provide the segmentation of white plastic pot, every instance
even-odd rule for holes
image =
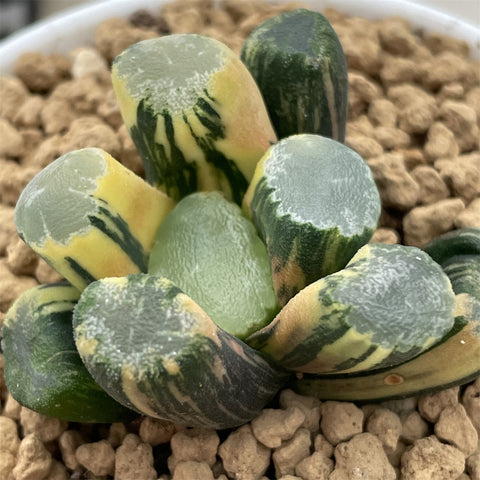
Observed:
[[[114,17],[126,17],[140,9],[146,9],[152,12],[157,12],[165,0],[111,0],[97,1],[62,12],[30,26],[0,42],[0,74],[12,73],[14,63],[20,54],[27,51],[40,51],[46,53],[66,53],[78,46],[91,44],[96,27],[104,20]],[[303,2],[312,8],[320,11],[328,7],[353,15],[371,19],[377,19],[392,16],[400,16],[408,20],[412,26],[430,32],[442,33],[468,42],[471,48],[473,58],[480,60],[480,28],[463,20],[408,0],[307,0]]]

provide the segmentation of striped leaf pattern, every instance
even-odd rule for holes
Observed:
[[[110,395],[124,405],[147,415],[189,425],[216,428],[226,428],[242,424],[254,418],[283,385],[287,377],[285,372],[269,363],[257,352],[241,341],[217,327],[200,307],[169,280],[155,275],[138,274],[118,279],[103,279],[92,284],[84,291],[75,311],[74,320],[76,345],[91,374]]]
[[[112,68],[113,85],[125,123],[144,163],[147,180],[176,200],[196,191],[221,190],[228,199],[240,204],[259,158],[276,138],[258,87],[248,71],[236,54],[222,43],[205,36],[190,34],[176,34],[139,42],[128,48],[115,59]]]
[[[70,152],[59,158],[34,177],[21,194],[15,210],[15,220],[18,232],[22,239],[57,271],[80,290],[96,279],[111,276],[121,276],[147,270],[148,258],[157,230],[164,218],[174,205],[172,200],[124,167],[106,152],[95,148],[88,148]]]
[[[370,244],[361,248],[345,268],[310,285],[297,294],[282,310],[273,322],[247,339],[247,343],[265,353],[285,368],[306,373],[345,373],[377,370],[399,364],[416,356],[440,340],[453,327],[455,302],[454,295],[448,278],[437,264],[418,248],[393,245]]]
[[[305,9],[301,8],[289,12],[285,12],[267,20],[255,29],[246,40],[242,50],[241,57],[255,79],[260,88],[273,124],[279,138],[283,138],[300,133],[310,133],[322,135],[343,142],[345,138],[348,102],[348,90],[347,63],[338,37],[328,21],[322,14]]]
[[[403,398],[437,391],[464,384],[474,380],[480,375],[480,301],[464,292],[456,296],[455,324],[440,342],[421,354],[399,365],[374,372],[361,372],[354,374],[323,375],[307,374],[294,378],[289,386],[300,394],[309,395],[326,400],[355,401],[374,401]]]
[[[136,414],[116,402],[100,388],[87,371],[78,353],[73,339],[72,312],[80,295],[80,291],[65,282],[39,286],[25,292],[19,297],[6,316],[2,332],[2,347],[5,360],[5,380],[10,393],[21,405],[47,416],[77,422],[107,422],[126,421],[132,419]]]

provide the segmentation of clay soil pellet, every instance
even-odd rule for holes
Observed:
[[[413,398],[370,404],[315,400],[285,389],[253,422],[232,430],[220,431],[186,427],[142,416],[129,424],[76,424],[45,417],[19,405],[9,394],[3,380],[3,357],[0,353],[0,480],[112,479],[121,480],[254,480],[258,479],[307,480],[458,480],[480,480],[480,379],[463,386]],[[349,66],[349,117],[346,142],[369,163],[382,196],[383,210],[380,225],[371,241],[419,246],[454,228],[480,227],[480,65],[470,60],[467,43],[438,34],[414,31],[403,18],[390,18],[374,22],[329,10],[325,12],[341,40]],[[0,326],[8,308],[21,292],[37,284],[56,281],[59,277],[16,236],[13,220],[14,205],[23,187],[39,170],[67,151],[85,147],[101,147],[138,174],[142,174],[142,163],[122,122],[110,82],[109,67],[114,57],[130,44],[147,38],[178,32],[205,34],[217,38],[239,53],[245,38],[257,24],[280,11],[301,6],[300,2],[276,6],[255,0],[224,0],[218,4],[208,0],[180,0],[166,5],[155,15],[140,10],[128,19],[112,18],[99,25],[92,45],[79,47],[66,56],[30,52],[19,56],[13,76],[0,78]]]

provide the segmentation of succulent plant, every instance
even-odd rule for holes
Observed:
[[[247,40],[245,57],[254,74],[225,45],[207,37],[189,34],[167,36],[136,43],[119,55],[112,66],[113,84],[124,120],[145,165],[146,180],[135,175],[101,149],[89,148],[69,152],[50,164],[27,185],[16,206],[15,223],[20,237],[64,277],[67,283],[41,286],[24,293],[6,314],[2,339],[7,387],[19,403],[47,415],[78,421],[114,421],[142,414],[191,425],[226,428],[252,420],[284,385],[320,398],[358,400],[397,397],[466,382],[480,373],[480,255],[480,228],[454,232],[423,248],[369,243],[381,213],[380,197],[369,167],[358,154],[340,142],[346,125],[347,85],[331,73],[345,70],[345,57],[324,16],[300,8],[266,23]],[[270,120],[273,99],[278,99],[277,120],[293,109],[307,120],[278,140]],[[265,105],[266,89],[272,90],[280,58],[290,60],[296,71],[281,82],[281,92]],[[301,100],[318,85],[324,85],[318,103]],[[258,55],[273,58],[262,66],[262,81],[256,81]],[[308,77],[309,91],[298,87]],[[325,132],[337,132],[337,139],[325,137]],[[320,133],[308,125],[324,126]]]

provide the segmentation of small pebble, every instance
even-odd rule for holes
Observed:
[[[381,441],[374,435],[368,432],[358,434],[354,436],[348,441],[338,444],[335,449],[335,467],[328,480],[355,480],[359,478],[372,478],[386,480],[394,480],[396,477],[395,470],[388,460],[383,448]]]
[[[266,446],[270,448],[275,448],[281,446],[282,442],[293,437],[298,428],[302,425],[305,419],[305,415],[302,409],[295,406],[292,406],[284,410],[276,409],[264,409],[260,416],[252,420],[251,424],[253,433],[257,439]]]
[[[180,431],[176,433],[171,437],[170,442],[172,451],[172,455],[168,459],[168,466],[170,471],[174,472],[177,464],[183,461],[192,460],[206,463],[211,466],[215,463],[218,446],[220,442],[217,432],[209,429],[193,428],[184,431]]]
[[[321,429],[326,439],[333,445],[346,441],[355,435],[362,432],[363,426],[364,415],[362,410],[352,403],[332,401],[327,401],[322,404],[322,411]]]
[[[259,478],[266,472],[270,463],[270,449],[258,441],[254,436],[250,425],[244,425],[228,435],[226,440],[219,446],[218,453],[223,462],[223,466],[228,474],[233,477],[242,478]]]
[[[292,438],[283,442],[281,446],[276,448],[272,455],[272,458],[277,478],[281,477],[288,474],[294,474],[296,465],[302,460],[310,455],[311,439],[311,434],[309,430],[304,428],[297,430]]]
[[[434,435],[415,441],[412,448],[406,451],[402,456],[401,469],[402,480],[457,480],[463,471],[465,463],[464,454],[456,448],[440,442]]]
[[[115,480],[130,480],[137,478],[144,480],[155,480],[157,477],[157,473],[154,467],[154,459],[151,445],[143,442],[137,435],[130,433],[124,439],[122,443],[117,449],[115,453],[115,463],[114,476]]]

